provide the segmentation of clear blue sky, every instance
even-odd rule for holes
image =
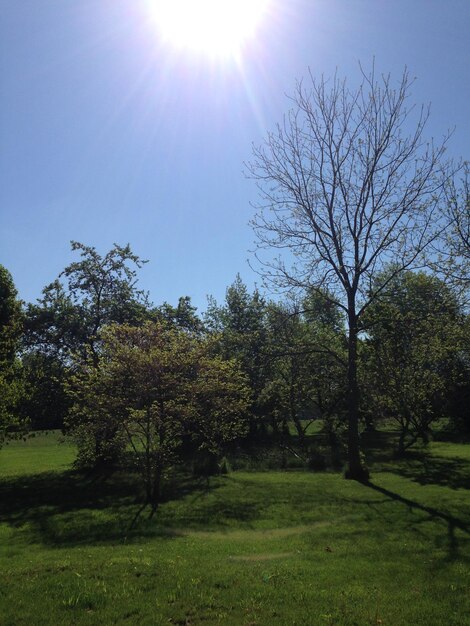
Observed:
[[[155,303],[176,301],[179,295],[190,295],[197,306],[204,309],[208,293],[220,299],[238,271],[251,287],[256,278],[246,263],[252,243],[250,200],[257,199],[254,184],[243,177],[243,161],[249,159],[252,141],[257,143],[289,107],[285,94],[292,92],[295,81],[311,68],[313,73],[331,75],[337,67],[354,82],[358,77],[358,59],[367,65],[375,55],[377,69],[399,76],[405,64],[418,79],[413,92],[415,101],[433,103],[429,134],[440,138],[448,128],[456,128],[448,152],[470,160],[470,74],[470,0],[272,0],[269,14],[237,64],[229,59],[217,62],[197,54],[179,51],[163,43],[149,15],[146,0],[0,0],[0,261],[12,274],[21,298],[32,301],[72,258],[68,241],[75,239],[106,252],[114,243],[130,243],[135,252],[150,261],[141,272],[141,283]]]

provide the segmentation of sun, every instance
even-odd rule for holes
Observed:
[[[269,0],[149,0],[151,14],[157,25],[162,39],[176,47],[215,56],[224,56],[237,55],[243,47],[254,35],[266,11]]]

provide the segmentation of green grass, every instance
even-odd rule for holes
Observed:
[[[220,625],[236,626],[317,625],[461,626],[468,623],[470,588],[469,556],[470,502],[468,483],[470,472],[470,446],[435,442],[426,453],[415,453],[398,463],[374,449],[370,452],[376,468],[369,486],[345,480],[338,474],[300,471],[238,472],[206,481],[179,480],[152,520],[142,517],[133,531],[128,530],[138,507],[138,488],[131,475],[120,474],[107,481],[89,480],[65,467],[73,460],[73,448],[59,443],[55,434],[13,444],[0,452],[0,624],[67,624]]]
[[[75,447],[64,439],[59,431],[36,432],[22,440],[11,440],[0,450],[0,477],[36,474],[46,471],[58,471],[66,469],[74,462],[76,454]]]

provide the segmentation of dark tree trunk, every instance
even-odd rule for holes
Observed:
[[[404,456],[407,447],[406,445],[406,438],[408,434],[409,430],[409,421],[408,419],[404,425],[403,424],[401,429],[396,452],[397,456],[400,457]]]
[[[346,478],[361,481],[369,479],[369,474],[366,468],[362,467],[360,455],[359,420],[359,392],[357,372],[357,319],[355,313],[351,312],[349,316],[348,359],[348,396],[347,400],[348,416],[348,468],[345,474]]]
[[[150,501],[149,503],[151,507],[150,518],[154,515],[160,503],[161,497],[161,483],[162,473],[161,468],[157,468],[154,475],[152,483],[150,487]]]

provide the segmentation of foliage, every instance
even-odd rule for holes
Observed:
[[[15,359],[18,346],[18,341],[21,331],[22,320],[21,313],[21,306],[17,296],[17,292],[11,275],[6,268],[0,265],[0,368],[3,370],[11,365]]]
[[[252,394],[250,432],[251,436],[259,436],[265,426],[263,419],[266,414],[261,393],[268,379],[269,373],[269,363],[266,358],[267,335],[266,320],[266,302],[257,289],[251,294],[239,275],[226,292],[224,305],[218,305],[214,299],[210,298],[204,319],[207,330],[217,338],[213,348],[225,359],[234,359],[239,363],[242,370],[247,375]]]
[[[83,358],[91,357],[97,363],[99,348],[99,334],[102,327],[111,323],[139,323],[144,317],[147,303],[145,294],[137,289],[136,271],[132,266],[140,268],[145,262],[132,252],[129,245],[122,247],[115,244],[111,250],[102,256],[92,247],[72,240],[72,251],[80,254],[80,260],[70,263],[61,273],[58,279],[43,289],[43,298],[35,305],[29,305],[27,312],[27,345],[45,352],[60,356],[64,361],[68,361],[72,354],[79,352]]]
[[[175,324],[179,328],[195,333],[202,333],[204,330],[204,326],[197,314],[197,308],[191,304],[191,300],[189,296],[179,297],[177,306],[175,307],[166,302],[155,310],[154,313],[157,320],[159,319],[168,322]]]
[[[54,355],[35,350],[24,353],[21,358],[22,370],[22,375],[24,383],[24,391],[19,406],[20,414],[29,418],[32,430],[42,430],[63,428],[64,415],[66,415],[70,404],[65,388],[69,373],[69,369]]]
[[[225,443],[245,433],[245,416],[249,401],[249,394],[244,378],[233,361],[211,356],[207,342],[168,324],[148,322],[141,326],[115,325],[106,329],[102,335],[103,344],[98,368],[85,362],[74,377],[71,388],[74,401],[71,425],[77,436],[81,461],[88,461],[95,456],[115,456],[116,450],[122,450],[125,444],[130,445],[146,490],[147,502],[155,509],[160,499],[161,483],[165,472],[170,466],[181,462],[183,442],[189,439],[200,449],[205,448],[214,454],[220,454]],[[100,440],[111,446],[111,450],[97,450],[91,445]],[[101,436],[101,430],[106,430],[106,437]]]
[[[269,382],[263,394],[271,399],[274,413],[284,434],[289,434],[288,423],[294,423],[300,445],[304,448],[307,431],[314,419],[322,419],[327,424],[333,426],[333,419],[343,411],[345,388],[345,367],[343,334],[329,316],[329,311],[323,311],[315,296],[310,296],[303,301],[302,308],[294,302],[290,306],[286,304],[270,304],[268,308],[268,324],[270,332],[269,354],[267,358],[272,362]]]
[[[122,247],[115,244],[103,257],[92,247],[72,241],[72,251],[79,253],[80,259],[69,264],[54,282],[44,288],[42,298],[35,304],[28,304],[25,313],[25,333],[23,339],[23,356],[28,393],[23,403],[23,412],[28,413],[39,427],[63,426],[69,404],[64,390],[73,358],[90,359],[95,366],[99,361],[100,333],[103,326],[113,322],[140,323],[146,317],[148,306],[145,294],[137,289],[137,279],[135,267],[140,268],[144,262],[130,250],[129,245]],[[96,448],[102,444],[96,441]]]
[[[26,427],[27,421],[21,419],[18,409],[20,400],[24,392],[21,365],[17,359],[17,353],[22,324],[21,306],[13,280],[9,272],[0,264],[0,448],[6,438],[21,434]]]
[[[368,329],[366,348],[367,359],[365,374],[368,380],[368,410],[375,411],[384,417],[395,419],[400,428],[399,452],[402,452],[419,438],[427,442],[431,423],[439,418],[446,417],[450,406],[449,401],[460,382],[460,376],[465,374],[460,366],[463,344],[464,317],[455,295],[442,281],[426,274],[407,272],[393,278],[379,300],[370,307],[365,319]]]

